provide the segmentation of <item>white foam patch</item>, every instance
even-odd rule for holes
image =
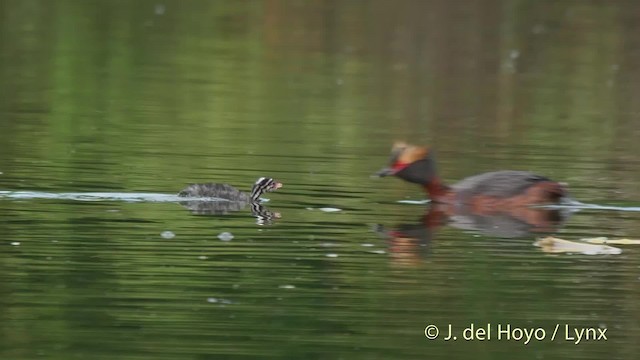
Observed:
[[[182,197],[175,194],[147,193],[128,193],[106,192],[81,192],[59,193],[53,193],[33,191],[0,191],[0,198],[23,200],[36,199],[49,199],[66,200],[89,201],[114,201],[137,202],[175,202],[201,200],[212,201],[230,201],[226,199],[216,198]]]
[[[430,200],[424,199],[426,200],[400,200],[396,201],[399,203],[408,204],[418,205],[422,205],[430,203]]]
[[[640,245],[640,239],[630,239],[626,238],[620,239],[610,239],[606,237],[599,237],[595,238],[586,238],[580,239],[583,241],[594,244],[607,244],[628,245]]]
[[[324,212],[337,212],[342,211],[342,209],[329,207],[323,207],[318,209]]]
[[[579,211],[582,210],[602,210],[623,211],[627,211],[636,212],[640,211],[640,207],[634,206],[631,207],[617,206],[602,205],[585,203],[570,199],[566,199],[564,203],[556,205],[547,205],[537,206],[538,208],[553,209],[563,209]]]
[[[208,303],[218,303],[227,305],[232,303],[234,302],[228,299],[220,298],[210,297],[206,299]]]
[[[563,239],[551,237],[548,237],[539,239],[533,244],[546,253],[559,254],[557,253],[594,255],[617,255],[622,253],[622,249],[606,245],[599,245],[581,242],[565,240]]]

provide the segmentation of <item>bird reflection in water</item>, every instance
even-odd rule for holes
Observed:
[[[427,247],[437,228],[446,224],[460,229],[477,232],[487,236],[507,238],[524,237],[531,234],[542,234],[556,231],[570,213],[555,209],[535,207],[537,205],[560,205],[571,202],[565,185],[540,175],[526,171],[503,170],[488,172],[468,177],[450,186],[444,184],[436,171],[435,156],[431,148],[424,146],[418,146],[399,141],[392,146],[390,162],[388,166],[375,173],[373,177],[395,176],[411,183],[420,184],[432,202],[430,209],[417,225],[403,225],[392,231],[377,230],[389,239],[391,252],[397,257],[410,259]]]
[[[218,216],[225,215],[231,212],[239,211],[245,208],[247,204],[243,203],[230,201],[194,200],[182,201],[178,203],[192,212],[193,215]],[[273,212],[268,208],[257,202],[249,203],[252,215],[256,218],[256,224],[261,225],[270,225],[277,219],[281,218],[281,214],[278,212]]]
[[[538,236],[558,231],[571,212],[563,209],[558,209],[523,207],[504,209],[493,209],[489,211],[476,211],[470,208],[456,208],[448,204],[431,204],[426,213],[416,223],[401,224],[391,228],[386,228],[381,225],[374,226],[374,232],[387,240],[389,253],[396,263],[407,265],[418,265],[429,252],[431,243],[440,227],[445,226],[451,226],[462,230],[475,232],[484,236],[503,238],[524,238],[530,236]]]

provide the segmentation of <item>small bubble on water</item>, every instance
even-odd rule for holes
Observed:
[[[167,239],[171,239],[175,237],[175,233],[174,233],[170,231],[164,231],[160,234],[163,238]]]
[[[294,289],[295,287],[294,285],[290,285],[286,284],[288,285],[280,285],[279,288],[284,289]]]
[[[233,239],[235,237],[229,232],[223,232],[219,234],[218,237],[221,241],[229,241]]]
[[[218,299],[213,297],[209,297],[211,298],[207,298],[207,302],[212,303],[217,303],[218,301]]]
[[[324,256],[332,258],[336,258],[340,255],[333,253],[329,253]]]
[[[19,246],[20,244],[21,243],[16,241],[14,242],[9,243],[13,246]]]
[[[208,258],[208,256],[202,255],[198,257],[198,259],[203,260],[209,259]]]
[[[161,4],[156,4],[154,8],[154,11],[156,15],[162,15],[165,13],[166,9],[165,5]]]

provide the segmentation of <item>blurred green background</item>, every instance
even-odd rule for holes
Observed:
[[[546,254],[533,245],[536,235],[510,240],[448,226],[429,234],[426,247],[400,245],[371,231],[375,223],[393,231],[408,223],[420,228],[424,206],[397,203],[398,199],[423,199],[419,188],[395,179],[371,180],[369,175],[386,164],[390,144],[397,138],[436,147],[442,177],[449,182],[479,172],[508,168],[535,171],[568,184],[574,197],[582,202],[637,207],[640,202],[640,121],[640,3],[633,1],[421,1],[296,1],[222,1],[0,0],[0,191],[175,193],[189,182],[226,182],[247,190],[258,176],[274,176],[286,186],[270,196],[269,207],[283,215],[272,227],[257,226],[247,210],[222,217],[194,216],[176,203],[83,202],[61,199],[0,199],[0,357],[4,359],[217,359],[221,358],[396,359],[427,357],[611,359],[634,359],[640,350],[638,250],[629,244],[620,255]],[[608,340],[575,345],[569,342],[427,341],[422,332],[426,325],[465,327],[471,322],[545,328],[549,334],[556,323],[608,328]],[[569,239],[598,236],[639,238],[637,211],[581,211],[567,220],[557,236]],[[216,238],[224,230],[235,234],[229,243]],[[159,236],[166,229],[177,234],[172,240]],[[322,212],[323,206],[342,210],[334,213]]]

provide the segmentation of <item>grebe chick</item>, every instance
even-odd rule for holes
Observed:
[[[188,186],[179,192],[178,196],[182,197],[199,198],[214,198],[228,200],[234,202],[249,203],[254,202],[258,202],[260,197],[263,193],[273,191],[283,186],[282,183],[278,182],[271,178],[261,177],[254,184],[250,193],[241,191],[231,185],[216,183],[193,184]]]

